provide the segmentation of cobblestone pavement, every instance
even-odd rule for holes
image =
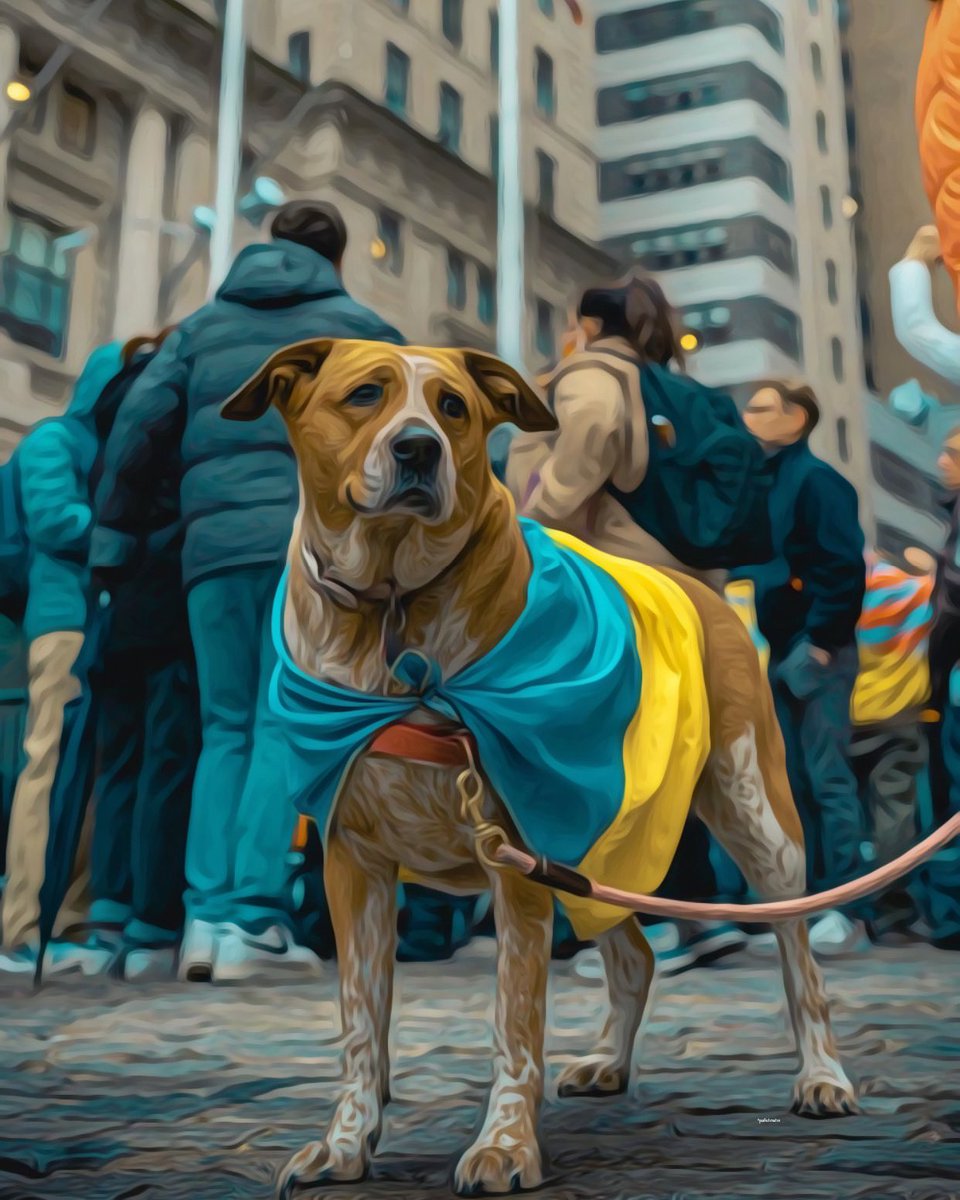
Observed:
[[[813,1123],[787,1111],[794,1063],[777,966],[741,956],[673,979],[658,979],[637,1053],[634,1080],[627,1096],[601,1101],[548,1099],[542,1129],[552,1163],[552,1180],[540,1195],[551,1200],[689,1200],[742,1200],[757,1196],[811,1200],[939,1200],[960,1197],[960,960],[955,954],[916,948],[880,951],[826,968],[845,1063],[860,1081],[864,1116]],[[38,995],[0,983],[0,1199],[126,1200],[137,1196],[183,1200],[269,1200],[276,1171],[291,1152],[322,1130],[337,1094],[339,1065],[334,971],[319,984],[231,990],[192,985],[125,986],[96,980],[51,983]],[[480,939],[447,964],[402,966],[394,1022],[394,1093],[372,1179],[359,1187],[327,1189],[329,1198],[393,1197],[411,1200],[447,1195],[451,1162],[470,1139],[489,1079],[493,980],[492,945]],[[587,950],[575,962],[556,964],[550,988],[549,1078],[579,1051],[589,1049],[602,1024],[604,990],[594,970],[597,954]]]

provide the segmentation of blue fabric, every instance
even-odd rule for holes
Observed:
[[[566,864],[577,864],[619,812],[624,795],[623,739],[640,703],[641,667],[632,615],[622,592],[609,576],[577,554],[556,544],[541,527],[525,519],[521,524],[533,567],[525,608],[515,624],[489,653],[451,678],[441,679],[435,667],[409,651],[400,657],[394,671],[418,690],[404,697],[370,696],[318,681],[296,668],[284,643],[282,621],[286,590],[284,578],[275,601],[273,627],[279,660],[269,699],[290,739],[290,794],[325,834],[338,786],[348,766],[379,730],[424,706],[459,719],[474,734],[485,771],[529,847]]]
[[[775,554],[769,562],[736,571],[736,576],[753,580],[758,624],[775,657],[785,657],[801,640],[830,651],[853,644],[864,597],[866,574],[863,533],[859,523],[857,494],[851,485],[834,469],[814,455],[803,440],[778,452],[771,460],[773,483],[769,501]],[[803,584],[799,590],[790,584],[796,578]]]
[[[296,466],[280,413],[272,409],[255,423],[228,421],[220,416],[220,404],[281,347],[308,338],[337,337],[403,342],[400,334],[347,295],[334,264],[308,248],[284,240],[241,250],[215,298],[180,324],[123,398],[105,450],[103,473],[97,493],[97,557],[115,565],[133,551],[152,492],[152,481],[179,457],[182,461],[181,506],[184,521],[183,578],[186,587],[221,571],[255,567],[279,569],[283,562],[299,498]]]

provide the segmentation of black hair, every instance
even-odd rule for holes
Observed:
[[[628,277],[609,285],[588,288],[581,297],[578,308],[578,316],[600,320],[603,336],[620,336],[629,341],[642,361],[666,366],[672,360],[682,367],[684,359],[678,336],[676,316],[659,283],[645,272],[634,270]]]
[[[286,202],[277,212],[270,226],[271,236],[276,240],[285,240],[306,246],[335,264],[341,262],[347,242],[346,226],[338,209],[330,203],[304,200]]]

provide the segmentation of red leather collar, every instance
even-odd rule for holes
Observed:
[[[429,765],[467,768],[471,763],[471,753],[473,749],[472,735],[462,728],[446,732],[439,732],[430,728],[402,722],[398,722],[382,730],[371,743],[369,752]]]

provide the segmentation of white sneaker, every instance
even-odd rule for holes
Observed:
[[[43,974],[45,978],[57,978],[73,975],[94,976],[108,973],[117,956],[117,946],[112,942],[96,937],[92,937],[83,943],[76,943],[53,941],[48,945],[44,959]]]
[[[128,950],[124,957],[122,965],[122,978],[129,982],[152,982],[171,979],[175,976],[177,965],[177,954],[175,945],[151,948],[141,947]]]
[[[834,957],[846,954],[858,953],[869,948],[869,942],[863,922],[850,920],[839,911],[831,910],[820,917],[810,928],[809,934],[811,947],[815,954],[826,957]]]
[[[252,934],[234,925],[222,925],[218,932],[212,981],[219,983],[269,983],[292,977],[303,978],[319,978],[323,972],[322,962],[314,952],[296,943],[288,931],[278,925],[272,926],[258,934]]]
[[[0,954],[0,974],[15,976],[33,976],[36,970],[37,952],[36,948],[31,946],[21,946]]]
[[[218,926],[210,922],[198,919],[188,921],[184,931],[180,947],[177,974],[179,981],[200,982],[210,982],[212,978],[218,932]]]

